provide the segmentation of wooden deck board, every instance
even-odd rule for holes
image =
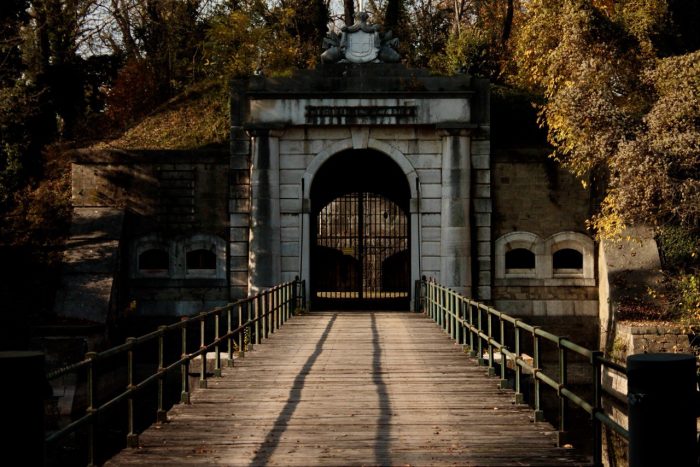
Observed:
[[[316,465],[494,465],[587,465],[587,460],[571,451],[556,447],[556,433],[549,423],[533,423],[530,409],[512,404],[512,392],[498,389],[496,379],[487,377],[485,369],[476,365],[431,322],[420,315],[390,312],[350,312],[314,314],[292,318],[281,330],[236,362],[236,368],[224,368],[222,377],[209,380],[209,388],[193,392],[190,405],[175,405],[168,414],[170,422],[149,428],[140,437],[140,448],[123,450],[106,464],[110,466],[243,465],[311,466]]]

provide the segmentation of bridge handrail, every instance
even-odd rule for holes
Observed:
[[[540,402],[540,382],[555,390],[559,399],[559,432],[564,433],[567,426],[567,400],[589,413],[593,422],[594,465],[601,465],[602,453],[602,424],[611,429],[629,442],[629,431],[606,414],[602,406],[602,398],[604,393],[613,397],[620,403],[627,404],[625,400],[606,390],[602,384],[602,369],[607,368],[626,376],[627,371],[624,366],[605,358],[602,351],[588,349],[562,336],[558,336],[498,310],[492,307],[465,297],[433,280],[422,279],[416,282],[416,307],[432,319],[457,342],[469,350],[470,356],[478,358],[479,364],[488,366],[489,374],[495,376],[494,353],[500,353],[500,383],[502,388],[507,387],[506,368],[510,360],[515,370],[515,403],[524,403],[524,397],[521,391],[521,381],[523,370],[532,373],[534,384],[534,416],[536,421],[544,420]],[[591,401],[574,392],[568,384],[568,351],[585,358],[594,371],[593,384],[594,393]],[[540,365],[540,345],[541,339],[555,344],[558,352],[558,380],[544,373]],[[525,359],[521,349],[522,331],[531,334],[533,351],[532,364]],[[506,323],[512,326],[514,349],[510,349],[506,344]],[[493,329],[497,319],[498,330]]]
[[[305,287],[304,281],[297,279],[280,284],[257,294],[217,308],[190,316],[182,317],[180,321],[160,327],[156,330],[141,336],[127,338],[124,343],[100,352],[88,352],[83,360],[47,373],[46,377],[49,381],[70,374],[85,370],[87,374],[86,390],[87,394],[87,406],[84,414],[64,427],[47,435],[44,440],[49,446],[87,424],[88,428],[88,465],[95,465],[96,452],[95,421],[99,414],[126,400],[128,404],[128,423],[127,446],[138,447],[138,434],[134,432],[134,395],[154,383],[158,382],[156,420],[160,422],[168,420],[163,405],[165,376],[179,368],[181,372],[181,402],[189,404],[189,363],[197,357],[201,357],[201,365],[199,387],[207,388],[207,352],[215,349],[213,375],[221,377],[221,362],[220,347],[227,343],[227,366],[233,366],[234,347],[238,348],[239,357],[244,357],[246,349],[252,340],[256,345],[280,328],[297,310],[306,306]],[[121,354],[127,354],[127,388],[99,406],[95,406],[97,382],[95,376],[95,368],[99,362]],[[138,346],[158,340],[158,367],[156,371],[137,383],[134,382],[134,353]],[[181,358],[166,365],[164,361],[164,337],[174,331],[181,331]],[[187,326],[199,323],[200,347],[192,352],[187,351]],[[214,317],[214,338],[208,343],[205,338],[207,321]],[[221,316],[226,314],[226,332],[221,335]],[[238,326],[234,328],[232,311],[237,311]]]

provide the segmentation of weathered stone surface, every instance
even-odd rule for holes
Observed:
[[[114,278],[119,270],[119,248],[123,230],[124,210],[108,207],[104,208],[74,208],[69,238],[66,243],[61,281],[57,295],[55,309],[56,315],[87,320],[105,324],[117,303],[112,302]]]

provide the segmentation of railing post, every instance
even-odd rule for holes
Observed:
[[[463,297],[459,297],[459,314],[460,320],[459,324],[460,332],[460,343],[462,350],[466,352],[467,340],[466,315],[466,299]]]
[[[533,363],[534,401],[534,422],[540,422],[544,420],[544,415],[541,409],[540,392],[540,381],[537,376],[537,372],[541,371],[540,364],[539,337],[537,334],[538,327],[533,327]]]
[[[158,329],[160,333],[158,339],[158,374],[159,372],[158,385],[157,405],[156,419],[157,423],[162,423],[167,422],[167,413],[164,409],[164,387],[165,381],[164,358],[164,342],[166,326],[159,326]]]
[[[296,314],[299,310],[300,306],[299,305],[299,297],[298,290],[300,282],[299,280],[299,276],[295,276],[295,278],[291,292],[292,292],[292,307],[293,305],[292,313]]]
[[[233,346],[234,338],[232,334],[232,313],[233,305],[229,304],[227,307],[227,333],[228,337],[227,342],[227,367],[234,367]],[[240,323],[240,319],[241,307],[240,302],[237,302],[236,307]]]
[[[276,310],[276,289],[274,288],[269,291],[268,300],[269,319],[268,336],[274,334],[275,330]]]
[[[452,292],[452,298],[450,301],[452,317],[452,337],[455,341],[455,342],[459,344],[459,328],[457,319],[459,316],[457,305],[457,292]]]
[[[218,342],[220,335],[220,311],[216,311],[214,315],[215,315],[215,341],[216,343],[214,347],[215,355],[215,361],[214,376],[218,377],[222,376],[221,364],[220,355],[220,346]]]
[[[492,315],[489,309],[486,309],[487,316],[487,320],[488,348],[488,376],[495,376],[494,357],[493,345],[492,341],[493,337],[492,320]]]
[[[469,356],[472,357],[476,357],[476,353],[474,339],[475,334],[473,329],[474,325],[473,314],[473,306],[472,302],[468,300],[467,303],[468,319],[470,327],[469,330],[469,349],[470,347]]]
[[[200,325],[200,351],[203,351],[200,355],[201,367],[199,385],[200,388],[207,388],[207,355],[205,340],[205,313],[201,313],[199,317]]]
[[[443,287],[436,284],[436,290],[438,294],[437,306],[438,316],[438,324],[444,331],[444,291]]]
[[[127,358],[127,367],[128,379],[127,390],[130,391],[127,401],[128,419],[128,431],[126,439],[127,446],[131,448],[137,448],[139,443],[138,434],[134,433],[134,408],[133,391],[135,388],[133,379],[134,367],[134,349],[136,338],[130,337],[125,340],[128,345]]]
[[[94,361],[97,355],[96,351],[86,353],[86,357],[89,361],[87,369],[87,406],[86,413],[93,415],[88,424],[88,466],[95,466],[95,450],[95,434],[96,418],[97,414],[94,405],[94,390],[95,386],[94,375]]]
[[[283,326],[284,322],[284,312],[286,304],[285,300],[286,286],[281,286],[278,291],[278,330]]]
[[[442,327],[442,289],[436,282],[435,286],[436,296],[436,322],[438,326]]]
[[[289,285],[285,284],[280,291],[281,295],[281,303],[282,301],[281,310],[281,326],[283,326],[287,320],[288,300]]]
[[[444,332],[449,334],[449,316],[448,312],[449,296],[449,292],[447,288],[443,287],[441,290],[441,317],[442,327]]]
[[[521,382],[522,368],[520,364],[521,359],[521,330],[518,325],[520,321],[516,319],[514,327],[515,351],[515,391],[514,404],[524,404],[524,396],[521,389]]]
[[[261,296],[257,295],[254,299],[254,308],[255,330],[255,345],[259,345],[261,341],[260,333],[261,325],[259,318],[261,313],[260,304],[261,306]]]
[[[181,359],[184,359],[181,365],[181,403],[190,404],[189,383],[188,379],[189,375],[189,357],[187,353],[187,317],[182,317],[181,320],[183,322],[181,334]]]
[[[483,339],[481,335],[480,335],[483,331],[482,317],[483,313],[481,308],[478,304],[474,304],[477,312],[477,326],[478,330],[477,339],[478,364],[482,366],[485,365],[485,361],[483,357]]]
[[[500,341],[500,352],[501,356],[500,375],[500,380],[499,385],[501,389],[506,389],[508,385],[508,382],[506,378],[507,356],[506,353],[509,350],[505,344],[505,326],[504,321],[501,315],[499,315]]]
[[[445,291],[445,324],[446,330],[451,339],[454,337],[453,334],[452,305],[451,307],[452,301],[453,292],[450,288]]]
[[[602,422],[596,416],[596,414],[602,412],[602,365],[600,360],[603,356],[603,351],[592,351],[590,362],[592,366],[594,374],[594,391],[592,420],[593,440],[593,467],[602,467],[603,463],[602,458]]]
[[[433,291],[433,284],[431,280],[426,284],[427,308],[427,314],[430,319],[434,320],[433,313],[434,306]]]
[[[698,411],[697,373],[695,355],[689,354],[656,353],[631,355],[627,357],[627,375],[629,412],[629,467],[646,467],[665,465],[672,465],[676,467],[689,467],[697,465],[697,436],[696,423]]]
[[[277,332],[280,325],[279,321],[280,299],[280,288],[276,287],[273,293],[273,308],[274,306],[272,333]]]
[[[301,292],[302,298],[302,310],[306,310],[307,304],[306,289],[305,284],[305,280],[302,280],[301,283],[301,288],[302,294]]]
[[[239,302],[238,309],[238,326],[239,330],[238,335],[238,341],[239,357],[244,359],[245,355],[245,350],[246,345],[245,341],[245,337],[247,326],[245,328],[241,329],[244,323],[243,318],[242,310],[242,306]],[[248,310],[248,301],[246,301],[246,315]],[[246,324],[248,321],[246,318]]]
[[[268,337],[269,302],[269,296],[266,290],[261,296],[261,302],[262,330],[261,339],[267,339]]]
[[[558,392],[559,400],[559,424],[558,443],[560,447],[567,443],[566,435],[568,403],[568,399],[561,394],[561,389],[567,387],[568,381],[567,349],[561,345],[563,340],[568,338],[563,337],[559,337],[558,343],[559,363],[559,384],[560,384]]]

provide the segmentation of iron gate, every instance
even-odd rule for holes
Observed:
[[[378,194],[366,192],[354,192],[337,197],[321,208],[316,216],[315,233],[312,256],[312,290],[315,306],[321,308],[364,308],[407,309],[410,289],[410,265],[407,215],[396,203]]]

